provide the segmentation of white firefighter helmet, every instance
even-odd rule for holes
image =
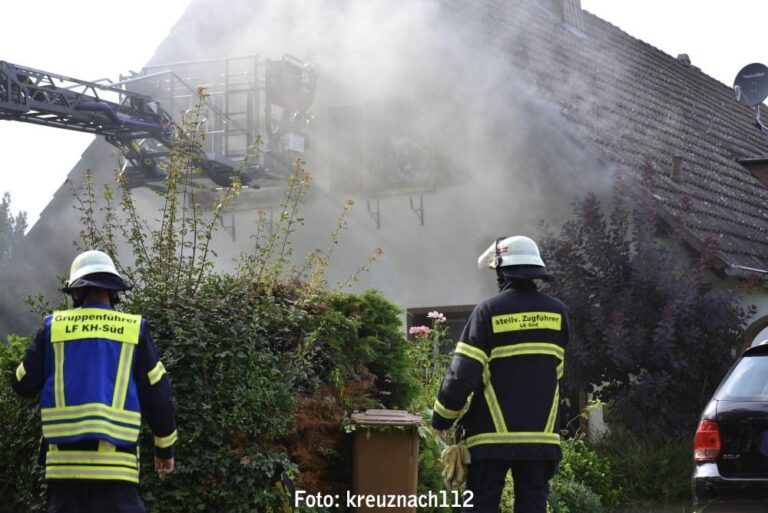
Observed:
[[[525,278],[541,278],[549,281],[553,276],[546,272],[545,265],[541,258],[537,244],[531,238],[524,236],[514,236],[497,239],[478,259],[478,268],[500,268],[508,277]]]
[[[96,250],[89,250],[82,253],[75,258],[71,265],[69,279],[62,290],[67,293],[76,288],[85,287],[98,287],[117,291],[130,289],[130,287],[123,279],[118,272],[111,257],[102,251]]]

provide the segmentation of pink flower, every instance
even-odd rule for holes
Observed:
[[[429,336],[431,332],[430,328],[426,326],[414,326],[409,329],[409,334],[413,336],[418,339],[423,339]]]
[[[447,320],[446,319],[445,315],[437,311],[432,311],[427,314],[427,317],[433,319],[437,322],[444,322]]]

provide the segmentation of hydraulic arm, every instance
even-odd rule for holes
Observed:
[[[227,187],[236,175],[242,183],[249,181],[249,174],[239,172],[238,162],[228,159],[207,155],[197,146],[186,141],[186,137],[175,125],[170,115],[151,97],[131,92],[116,86],[79,80],[0,61],[0,119],[13,120],[103,135],[108,142],[119,148],[131,166],[125,170],[129,185],[135,186],[165,179],[171,148],[174,143],[189,144],[205,175],[218,185]]]

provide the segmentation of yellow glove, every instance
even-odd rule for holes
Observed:
[[[470,453],[465,443],[462,442],[443,449],[440,459],[444,466],[443,473],[445,488],[450,491],[460,489],[466,480],[468,472],[468,466],[471,462]]]

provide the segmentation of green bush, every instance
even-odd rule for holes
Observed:
[[[158,309],[150,298],[137,293],[131,298],[130,311],[141,312],[147,317],[171,377],[178,406],[177,416],[180,436],[177,451],[178,469],[162,483],[153,475],[152,436],[143,436],[142,487],[147,504],[164,511],[249,512],[258,509],[265,512],[272,503],[270,482],[279,468],[291,466],[284,450],[277,443],[291,428],[294,406],[294,387],[301,365],[294,355],[294,350],[301,338],[303,316],[274,298],[266,300],[247,284],[227,276],[211,276],[202,284],[199,294],[170,308]]]
[[[425,425],[419,429],[420,440],[419,455],[418,478],[418,494],[437,493],[445,489],[442,474],[443,465],[440,460],[440,456],[443,449],[447,445],[434,435],[432,430],[429,426],[429,420],[425,418]],[[452,511],[450,507],[429,507],[422,509],[423,513],[449,513]]]
[[[410,402],[409,409],[421,414],[424,424],[419,430],[420,444],[418,475],[418,492],[424,494],[430,492],[437,493],[445,489],[442,475],[443,465],[440,460],[440,455],[446,444],[435,435],[430,425],[433,406],[452,355],[439,353],[439,347],[450,336],[444,318],[433,318],[429,333],[425,336],[412,336],[407,349],[407,358],[413,367],[413,372],[420,385],[417,393]],[[451,507],[424,508],[424,513],[450,513]]]
[[[623,506],[651,506],[655,505],[685,503],[690,501],[690,477],[693,471],[692,440],[691,436],[682,436],[667,438],[613,428],[611,433],[605,436],[595,447],[596,451],[610,462],[614,481],[619,494],[618,503]]]
[[[320,490],[340,484],[351,489],[349,476],[339,469],[349,470],[342,421],[350,409],[364,405],[406,406],[418,392],[399,318],[400,310],[375,290],[359,294],[327,292],[323,274],[352,202],[346,202],[331,238],[330,250],[312,252],[301,269],[292,266],[290,236],[301,219],[298,210],[308,189],[309,177],[297,162],[296,175],[288,179],[282,211],[271,231],[262,218],[252,253],[243,256],[236,274],[216,273],[210,244],[224,208],[237,193],[239,184],[234,182],[211,212],[201,211],[191,178],[196,172],[189,144],[173,148],[158,223],[149,223],[139,216],[129,190],[121,185],[118,195],[108,187],[99,199],[89,179],[84,189],[74,191],[83,217],[82,248],[99,248],[112,254],[121,273],[136,286],[124,295],[122,309],[145,316],[175,390],[179,436],[176,471],[161,482],[153,473],[152,435],[145,432],[141,443],[141,493],[150,511],[223,513],[279,511],[281,500],[271,483],[282,468],[302,481],[296,458],[320,463],[335,471],[322,473],[330,482],[315,482]],[[5,424],[0,440],[0,460],[7,463],[0,485],[4,505],[18,504],[21,512],[41,504],[40,480],[34,470],[40,420],[32,403],[14,397],[8,386],[0,386],[0,410]],[[2,368],[6,375],[19,363],[21,342],[3,347]],[[318,412],[323,415],[321,444],[308,443],[307,429],[317,430]],[[120,261],[116,248],[128,245],[130,257]],[[374,260],[372,256],[356,272],[364,271]],[[39,315],[50,308],[37,304]]]
[[[311,321],[317,326],[308,338],[313,347],[316,358],[326,360],[326,366],[339,369],[336,379],[344,381],[349,377],[348,373],[354,371],[360,363],[364,363],[369,371],[375,376],[375,383],[378,394],[376,398],[387,408],[406,409],[419,390],[419,383],[413,375],[413,365],[406,355],[408,344],[403,334],[399,308],[388,300],[379,291],[369,290],[361,294],[333,292],[321,296],[328,309]]]
[[[558,473],[553,480],[553,490],[561,492],[556,494],[560,503],[571,505],[570,498],[575,498],[581,489],[585,487],[598,497],[598,502],[607,507],[612,507],[618,504],[619,497],[615,485],[611,462],[594,448],[587,444],[583,435],[564,439],[562,443],[563,456]],[[573,482],[583,486],[572,485]]]
[[[611,466],[608,460],[585,443],[583,435],[562,440],[563,459],[560,463],[558,472],[550,482],[550,494],[548,500],[548,513],[602,513],[604,508],[617,504],[618,496],[614,486]],[[513,482],[511,472],[507,477],[506,486],[501,500],[502,511],[512,510],[514,498]]]
[[[552,480],[550,491],[550,495],[548,503],[548,510],[553,513],[603,513],[604,509],[599,495],[582,482],[577,480],[560,478]]]
[[[0,460],[4,465],[4,471],[0,477],[0,502],[9,513],[17,513],[38,510],[44,503],[41,485],[42,477],[37,461],[41,428],[39,417],[39,409],[35,401],[17,397],[8,384],[10,379],[23,357],[25,349],[29,340],[11,335],[7,342],[0,340],[0,416],[4,427],[0,431]]]

